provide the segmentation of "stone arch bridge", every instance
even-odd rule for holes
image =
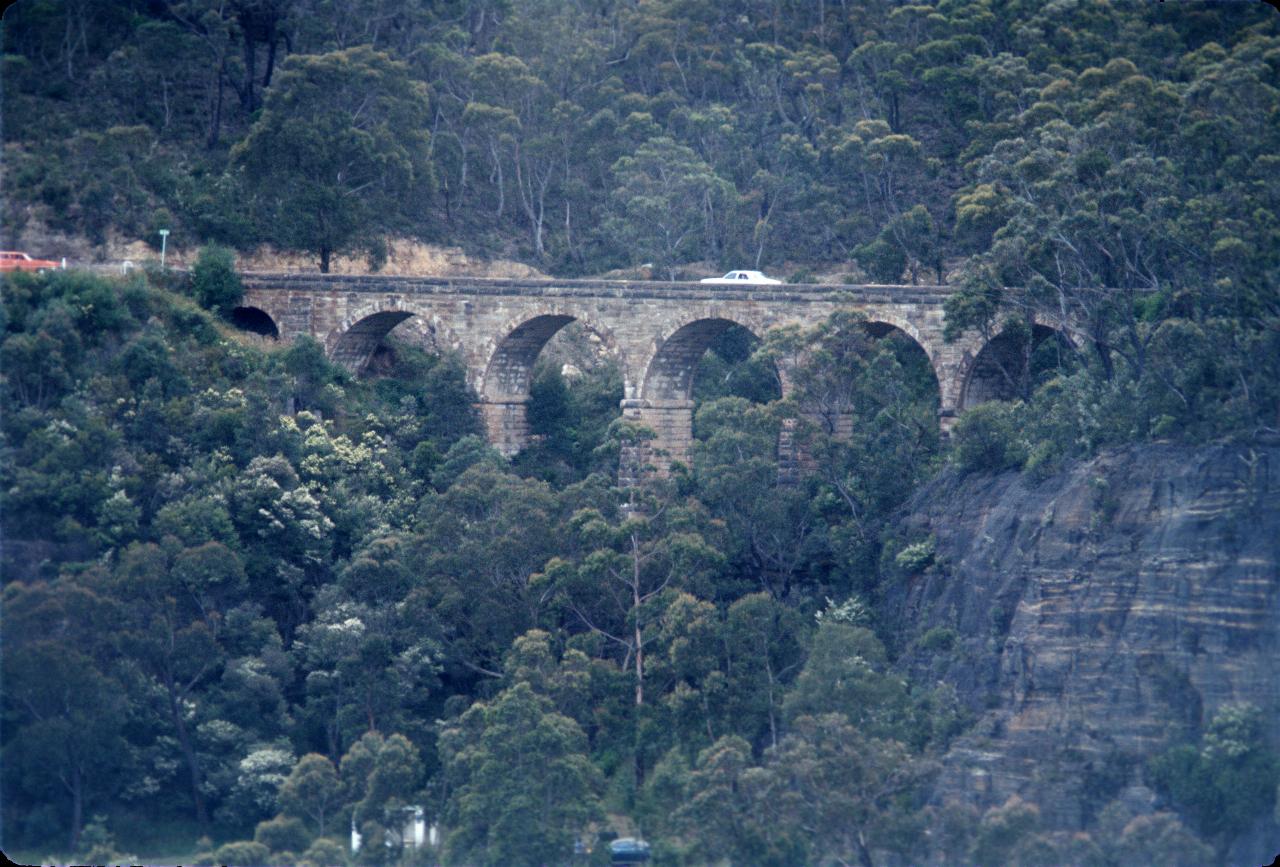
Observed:
[[[702,354],[723,331],[738,324],[760,337],[769,329],[785,326],[813,327],[838,309],[861,312],[873,336],[900,331],[923,349],[936,375],[940,398],[940,426],[947,432],[959,410],[1000,394],[997,344],[968,333],[953,343],[943,342],[943,302],[952,290],[935,286],[735,285],[584,280],[361,276],[245,273],[246,294],[238,315],[287,340],[306,333],[322,343],[331,358],[358,373],[393,327],[416,332],[441,349],[460,352],[492,445],[512,456],[529,442],[526,408],[534,365],[540,351],[559,330],[573,321],[595,334],[621,367],[625,386],[623,416],[651,427],[658,435],[652,445],[676,460],[687,459],[691,442],[693,373]],[[784,370],[780,372],[784,397],[790,387]]]

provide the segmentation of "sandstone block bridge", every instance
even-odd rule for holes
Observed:
[[[1008,347],[970,333],[951,343],[943,342],[943,302],[952,290],[936,286],[729,285],[635,281],[362,276],[247,273],[241,276],[247,292],[236,316],[241,323],[286,340],[309,334],[323,345],[331,359],[358,373],[390,332],[426,340],[439,349],[461,354],[492,445],[511,456],[530,442],[526,410],[535,361],[548,340],[573,321],[598,337],[604,351],[616,358],[624,378],[623,416],[652,428],[658,436],[651,446],[678,460],[687,459],[691,442],[693,375],[700,357],[721,333],[738,324],[761,338],[768,329],[784,326],[814,327],[838,309],[861,312],[870,335],[880,337],[897,330],[915,342],[931,363],[938,383],[940,424],[946,432],[959,411],[982,401],[1005,396]],[[784,398],[790,387],[786,371],[778,371]],[[1051,334],[1053,326],[1037,326],[1037,333]]]

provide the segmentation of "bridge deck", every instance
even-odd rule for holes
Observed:
[[[396,293],[440,296],[459,295],[535,298],[556,297],[682,300],[688,301],[829,302],[839,299],[859,303],[940,304],[955,291],[955,286],[862,284],[856,285],[804,284],[759,285],[707,284],[696,282],[622,281],[580,279],[519,279],[419,276],[342,275],[320,274],[245,272],[241,276],[246,289],[272,291],[320,291],[350,293]]]

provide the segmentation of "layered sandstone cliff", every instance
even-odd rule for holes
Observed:
[[[952,683],[977,722],[946,754],[931,798],[936,805],[959,804],[985,811],[1015,795],[1038,806],[1045,827],[1069,832],[1095,828],[1098,812],[1109,800],[1126,799],[1139,810],[1163,807],[1148,783],[1147,760],[1173,743],[1196,738],[1217,709],[1228,703],[1251,701],[1270,716],[1273,746],[1280,745],[1280,445],[1254,443],[1193,448],[1157,444],[1114,451],[1041,481],[1014,473],[994,477],[945,477],[920,493],[900,529],[907,540],[934,540],[933,564],[902,577],[886,594],[894,634],[900,640],[901,664],[917,677]],[[1231,846],[1232,863],[1267,863],[1280,847],[1280,831],[1269,816]]]

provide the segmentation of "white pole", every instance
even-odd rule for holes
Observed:
[[[161,270],[165,270],[165,262],[167,242],[167,237],[170,232],[168,229],[160,229],[159,233],[162,239],[161,264]]]

